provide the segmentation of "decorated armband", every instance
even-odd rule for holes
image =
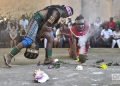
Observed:
[[[54,23],[55,19],[55,17],[54,16],[50,16],[50,18],[48,20],[49,23],[52,24]]]
[[[44,30],[49,31],[51,31],[52,27],[52,26],[56,21],[58,19],[58,15],[56,14],[58,14],[55,10],[52,14],[47,20],[43,26]]]
[[[58,17],[58,12],[57,11],[53,11],[52,15],[50,16],[47,22],[51,24],[53,24],[56,20]]]

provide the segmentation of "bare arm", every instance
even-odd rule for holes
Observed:
[[[48,32],[52,31],[52,26],[53,24],[59,16],[58,17],[58,12],[57,11],[53,11],[52,15],[51,15],[47,21],[45,23],[42,28],[43,31],[48,31]]]

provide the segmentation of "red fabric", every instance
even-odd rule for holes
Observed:
[[[108,27],[113,30],[115,29],[116,23],[113,21],[109,22],[108,23]]]
[[[82,36],[86,34],[88,30],[88,26],[86,24],[85,27],[80,31],[78,30],[79,28],[75,26],[74,26],[70,29],[71,33],[72,34],[73,34],[77,37]]]
[[[72,45],[72,40],[71,36],[73,33],[75,37],[78,38],[79,36],[83,36],[84,35],[88,32],[88,27],[89,29],[88,25],[84,25],[86,26],[80,31],[77,29],[80,29],[76,26],[73,26],[70,30],[71,34],[70,32],[70,38],[69,41],[71,47]],[[77,46],[77,42],[76,44],[77,47],[76,52],[76,53],[78,57],[80,53],[79,48],[81,47]],[[86,45],[86,54],[87,54],[89,46],[88,42]],[[70,56],[71,54],[69,49],[69,51]]]

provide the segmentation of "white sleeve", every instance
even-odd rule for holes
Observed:
[[[113,35],[113,33],[111,29],[109,29],[110,36],[111,35]]]
[[[111,35],[113,35],[113,31],[111,29]]]
[[[101,31],[101,36],[105,35],[104,34],[104,30]]]
[[[19,23],[19,25],[22,25],[22,20],[20,20]]]
[[[57,28],[56,35],[56,36],[59,35],[60,30],[58,29]]]
[[[26,24],[28,27],[29,22],[30,21],[26,20]]]
[[[115,31],[113,31],[113,37],[115,37]]]

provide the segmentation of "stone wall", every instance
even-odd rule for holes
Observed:
[[[8,16],[8,15],[12,16],[17,17],[23,14],[28,13],[28,14],[31,13],[35,12],[36,10],[41,9],[46,6],[50,4],[49,0],[44,1],[42,0],[0,0],[0,14],[3,15]]]
[[[113,8],[112,6],[113,10],[112,8],[112,14],[116,19],[120,19],[120,0],[113,0],[113,5],[112,3]]]
[[[81,8],[81,12],[88,21],[93,22],[96,18],[97,17],[101,17],[102,20],[108,20],[108,18],[112,16],[111,13],[111,2],[112,4],[111,0],[83,0],[81,1],[82,5]]]
[[[51,4],[60,4],[69,5],[73,7],[75,11],[75,16],[74,14],[73,18],[79,14],[80,12],[80,0],[0,0],[0,14],[3,16],[9,16],[9,15],[14,17],[18,17],[22,15],[23,14],[27,14],[25,13],[29,14],[34,13],[34,12],[43,8],[46,6],[50,5]]]
[[[71,17],[74,18],[80,14],[80,13],[84,15],[86,19],[90,21],[91,22],[93,22],[94,21],[96,17],[100,17],[104,20],[108,20],[109,18],[109,17],[113,16],[117,17],[120,16],[120,9],[119,4],[120,0],[0,0],[0,14],[3,16],[10,16],[8,15],[15,17],[19,17],[23,14],[29,14],[33,13],[37,10],[44,8],[44,7],[49,5],[52,4],[63,4],[72,6],[74,9],[74,15]]]

